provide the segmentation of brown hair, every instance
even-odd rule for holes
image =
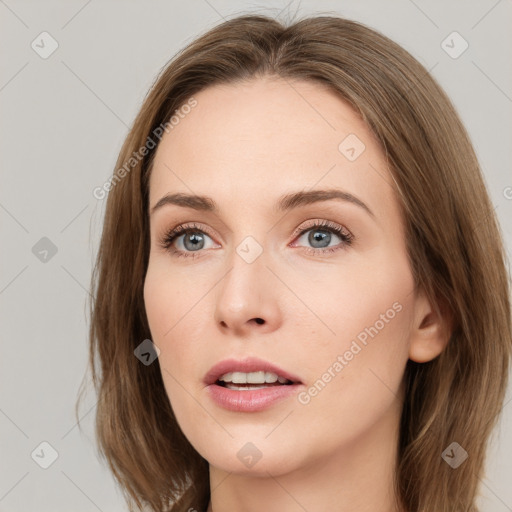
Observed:
[[[248,15],[225,21],[190,44],[168,64],[153,85],[121,149],[116,168],[121,168],[193,95],[212,84],[231,83],[266,76],[309,81],[327,86],[359,113],[376,136],[389,163],[403,211],[411,268],[417,285],[453,319],[453,333],[446,349],[435,360],[420,364],[409,360],[405,370],[405,398],[401,420],[395,492],[406,510],[435,512],[476,511],[475,499],[484,464],[488,441],[499,416],[507,384],[512,343],[509,284],[500,232],[469,137],[449,99],[422,65],[396,43],[359,23],[332,16],[309,17],[286,26],[267,16]],[[99,447],[130,503],[156,511],[205,510],[210,496],[208,464],[194,449],[179,428],[165,391],[158,363],[146,366],[133,355],[136,347],[150,335],[143,298],[143,288],[149,253],[148,184],[155,148],[133,163],[128,172],[114,174],[107,201],[102,238],[92,279],[90,339],[90,363],[98,400],[96,424]],[[452,469],[440,455],[454,441],[463,447],[470,457],[456,469]]]

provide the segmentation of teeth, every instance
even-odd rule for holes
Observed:
[[[233,373],[231,372],[223,375],[218,379],[221,381],[228,382],[232,382]]]
[[[247,373],[246,375],[247,379],[247,383],[256,384],[266,383],[265,376],[265,372],[261,371],[257,371],[259,372],[255,372]]]
[[[265,372],[265,382],[270,383],[274,383],[278,380],[278,376],[274,373],[269,372]]]
[[[279,383],[284,384],[290,382],[289,380],[274,373],[262,371],[255,372],[246,373],[242,372],[232,372],[222,375],[219,380],[227,383],[240,384],[257,384],[274,383],[278,381]]]
[[[247,375],[246,373],[238,372],[233,372],[232,375],[231,382],[240,384],[245,383],[247,383]]]

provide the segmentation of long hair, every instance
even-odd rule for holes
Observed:
[[[308,17],[286,26],[266,15],[243,15],[216,26],[179,52],[160,73],[147,95],[120,152],[109,188],[102,235],[91,284],[90,365],[97,397],[96,432],[101,456],[107,461],[130,506],[177,512],[205,509],[210,496],[208,466],[180,430],[166,394],[158,364],[143,365],[133,352],[150,334],[142,293],[149,254],[148,184],[159,135],[173,128],[173,120],[198,92],[214,84],[240,82],[270,75],[287,80],[303,80],[327,86],[358,113],[375,135],[388,162],[405,222],[408,254],[416,286],[425,292],[433,305],[453,319],[453,329],[447,348],[433,360],[422,364],[409,360],[406,367],[395,484],[396,495],[407,511],[436,512],[477,511],[475,503],[490,436],[499,417],[507,385],[512,345],[509,281],[501,235],[471,142],[450,100],[429,73],[414,57],[388,38],[362,24],[333,16]],[[454,470],[441,455],[455,441],[468,453],[468,458]]]

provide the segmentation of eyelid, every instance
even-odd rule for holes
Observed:
[[[322,228],[329,230],[333,230],[335,232],[339,232],[344,235],[351,240],[355,238],[352,233],[344,226],[335,222],[322,219],[312,219],[305,221],[307,225],[303,224],[295,229],[292,235],[293,239],[301,235],[306,231],[308,231],[315,227]]]
[[[184,222],[179,224],[175,227],[170,229],[165,230],[159,240],[160,245],[165,247],[169,238],[173,237],[172,244],[180,236],[190,231],[196,231],[203,232],[209,236],[210,238],[215,239],[213,232],[208,226],[193,221],[191,222]]]

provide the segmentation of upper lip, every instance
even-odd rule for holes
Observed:
[[[214,384],[224,374],[232,372],[242,372],[246,373],[260,371],[271,372],[276,374],[289,380],[293,383],[301,383],[300,378],[284,370],[272,363],[258,358],[251,357],[242,360],[228,359],[221,361],[213,366],[207,373],[204,378],[204,384],[209,385]]]

